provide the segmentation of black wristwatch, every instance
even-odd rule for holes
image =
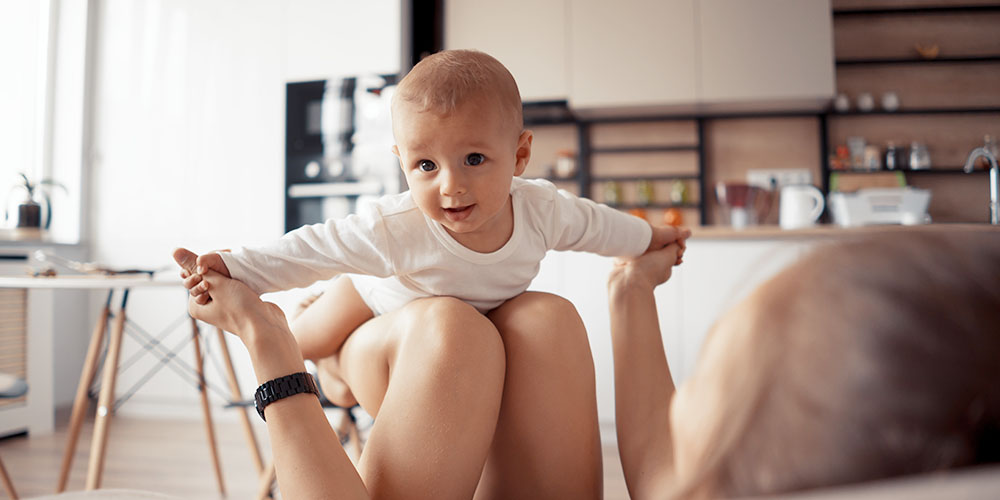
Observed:
[[[270,404],[284,398],[301,393],[312,393],[319,397],[319,392],[316,384],[312,376],[306,372],[299,372],[270,380],[260,385],[255,392],[255,407],[262,420],[266,420],[264,413],[265,408]]]

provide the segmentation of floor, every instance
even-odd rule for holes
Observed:
[[[131,417],[117,417],[112,422],[102,483],[104,488],[124,488],[149,490],[192,499],[211,499],[224,498],[219,493],[205,437],[205,428],[200,420],[155,420]],[[54,493],[66,439],[67,415],[57,415],[57,429],[53,435],[35,437],[17,436],[0,440],[0,455],[21,497],[26,498]],[[234,419],[215,426],[227,498],[242,499],[253,498],[256,490],[256,474],[240,424]],[[628,498],[616,448],[612,446],[604,449],[605,499],[622,500]],[[86,478],[92,422],[84,423],[69,480],[68,490],[82,489]],[[258,437],[267,455],[266,432],[262,423],[254,422]]]

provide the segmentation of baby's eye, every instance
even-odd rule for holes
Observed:
[[[417,166],[421,171],[426,172],[433,172],[438,168],[434,162],[426,160],[419,161]]]
[[[471,153],[466,157],[465,164],[472,166],[476,166],[482,164],[485,160],[485,155],[478,153]]]

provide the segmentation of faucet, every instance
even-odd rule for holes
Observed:
[[[976,159],[981,156],[986,158],[990,166],[990,223],[995,225],[1000,224],[1000,202],[998,202],[998,190],[1000,190],[1000,183],[998,183],[998,170],[999,170],[997,158],[983,147],[978,147],[971,151],[965,164],[964,169],[965,173],[971,173]]]

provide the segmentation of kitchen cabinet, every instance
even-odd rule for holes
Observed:
[[[825,106],[834,95],[834,72],[831,6],[828,0],[756,0],[752,2],[735,2],[731,0],[700,0],[698,6],[698,47],[700,51],[700,101],[707,106],[746,102],[766,102],[783,107],[819,109]]]
[[[473,48],[492,54],[505,64],[518,81],[525,102],[565,100],[581,115],[686,113],[700,110],[727,111],[793,109],[820,109],[834,94],[832,25],[829,0],[763,0],[739,3],[729,0],[623,0],[615,3],[602,0],[517,0],[501,3],[479,0],[445,0],[444,48]],[[485,23],[503,29],[482,29]]]
[[[729,0],[630,0],[615,3],[589,0],[570,4],[570,105],[583,113],[626,112],[630,114],[701,111],[730,111],[792,109],[821,109],[834,94],[831,14],[829,0],[763,0],[739,3]]]
[[[568,94],[567,27],[567,0],[513,0],[505,2],[486,0],[445,0],[445,19],[444,48],[449,49],[475,49],[488,53],[501,61],[516,78],[522,99],[529,102],[565,100]]]
[[[570,106],[583,112],[592,109],[639,109],[650,105],[680,107],[693,105],[697,101],[696,0],[626,0],[615,2],[600,0],[580,0],[571,3],[569,19]]]

